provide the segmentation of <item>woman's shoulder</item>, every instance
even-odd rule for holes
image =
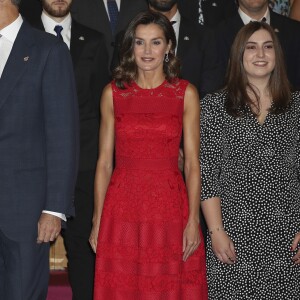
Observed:
[[[190,83],[187,80],[178,78],[175,78],[171,80],[165,80],[165,87],[177,90],[179,89],[183,89],[184,90],[188,87]]]
[[[210,94],[207,94],[205,97],[200,100],[201,107],[202,109],[206,108],[208,109],[212,109],[216,110],[217,109],[221,109],[223,110],[225,105],[225,101],[227,97],[227,91],[226,89],[222,89]]]
[[[292,109],[297,110],[300,114],[300,91],[293,91],[291,95]]]
[[[300,90],[298,91],[296,91],[292,92],[292,93],[291,97],[294,102],[299,104],[298,105],[300,104]]]
[[[112,93],[114,96],[114,98],[120,96],[124,96],[130,94],[132,94],[132,90],[134,89],[134,82],[130,83],[123,83],[121,84],[115,80],[113,80],[107,85],[110,86]]]

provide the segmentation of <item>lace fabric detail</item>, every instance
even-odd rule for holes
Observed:
[[[133,96],[137,96],[137,97],[150,95],[151,96],[161,98],[170,96],[176,98],[174,99],[183,100],[186,88],[188,82],[184,80],[177,80],[173,83],[170,83],[165,79],[162,84],[155,88],[151,89],[144,89],[138,86],[136,82],[133,82],[129,85],[125,85],[125,89],[122,90],[117,87],[113,81],[112,84],[112,88],[114,96],[124,100]]]
[[[182,181],[182,176],[178,170],[174,171],[170,170],[162,171],[148,171],[145,175],[145,172],[140,170],[118,170],[114,173],[108,190],[106,196],[104,211],[112,217],[120,218],[125,221],[139,222],[140,221],[147,222],[153,220],[159,221],[176,220],[178,217],[186,219],[188,215],[188,207],[186,191]],[[118,193],[118,202],[115,201],[115,193]]]
[[[177,165],[179,147],[182,131],[182,125],[185,92],[188,82],[183,80],[178,80],[171,84],[165,80],[158,88],[146,90],[141,88],[134,82],[123,90],[117,88],[113,81],[112,85],[115,120],[115,145],[116,167],[114,171],[107,191],[103,209],[98,239],[95,278],[95,299],[176,300],[207,300],[207,293],[205,259],[205,255],[203,243],[186,263],[182,261],[182,243],[183,231],[186,225],[188,217],[188,200],[187,193],[183,179]]]

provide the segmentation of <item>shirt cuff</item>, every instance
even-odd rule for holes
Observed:
[[[61,219],[66,222],[66,216],[64,214],[50,211],[44,210],[41,212],[46,213],[52,215],[53,215],[60,218]]]

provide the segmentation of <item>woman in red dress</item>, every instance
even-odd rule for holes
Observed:
[[[140,300],[207,300],[207,290],[204,245],[199,227],[200,171],[198,158],[199,150],[199,100],[196,88],[184,80],[178,79],[179,71],[179,64],[175,55],[176,39],[172,26],[166,17],[158,13],[148,11],[140,14],[132,20],[125,34],[121,50],[121,63],[114,75],[114,81],[104,89],[101,101],[100,147],[95,182],[95,205],[90,243],[96,254],[95,283],[94,299]],[[184,170],[186,185],[178,168],[178,154],[182,131],[184,135],[184,149],[185,163]],[[113,169],[113,153],[115,153],[115,168]]]

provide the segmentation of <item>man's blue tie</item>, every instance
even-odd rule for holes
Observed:
[[[119,13],[117,4],[115,0],[107,0],[107,4],[108,10],[110,21],[111,29],[113,34],[115,33],[116,25],[117,25],[118,15]]]
[[[61,34],[61,33],[63,29],[63,27],[59,25],[56,25],[54,29],[54,30],[56,33],[57,37],[61,39],[62,41],[63,39],[63,38]]]

